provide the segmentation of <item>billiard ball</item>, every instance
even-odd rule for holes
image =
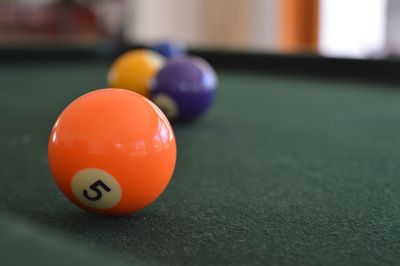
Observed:
[[[185,55],[186,52],[184,48],[180,45],[176,43],[168,42],[161,42],[155,45],[154,45],[152,49],[162,55],[168,59]]]
[[[159,109],[147,99],[136,93],[121,89],[99,89],[86,94],[80,97],[67,106],[56,121],[50,135],[48,145],[48,154],[49,166],[55,183],[68,199],[78,206],[89,211],[106,215],[125,215],[139,210],[147,206],[152,202],[163,192],[170,180],[174,170],[176,159],[176,144],[173,131],[167,119]]]
[[[198,57],[180,57],[169,60],[165,65],[156,75],[152,83],[150,92],[152,101],[160,108],[171,121],[189,121],[197,118],[204,113],[212,104],[218,84],[217,76],[211,65],[204,60]]]
[[[133,50],[126,53],[117,58],[110,68],[108,75],[108,86],[114,88],[121,88],[131,90],[147,97],[149,96],[149,84],[151,80],[158,71],[164,64],[165,58],[159,54],[153,51],[145,49],[136,49],[138,50]]]

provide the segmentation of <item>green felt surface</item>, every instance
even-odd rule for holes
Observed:
[[[15,266],[24,265],[78,265],[90,265],[94,266],[101,265],[114,265],[116,266],[129,265],[128,262],[124,262],[112,255],[104,252],[99,252],[86,247],[81,243],[75,241],[71,241],[68,237],[55,234],[29,224],[18,221],[9,217],[0,215],[0,257],[1,265],[11,265]],[[135,265],[141,265],[141,262],[134,262]]]
[[[47,229],[31,237],[47,238],[47,231],[68,237],[64,244],[75,241],[78,249],[91,249],[87,256],[113,256],[127,262],[154,265],[264,264],[271,265],[379,265],[400,263],[400,90],[392,90],[393,86],[326,79],[316,80],[296,77],[218,70],[221,85],[215,105],[205,117],[193,124],[175,126],[178,149],[178,161],[173,180],[164,194],[148,208],[131,216],[116,218],[101,217],[84,212],[69,203],[56,188],[50,176],[46,159],[47,140],[51,127],[57,116],[71,100],[92,89],[104,87],[107,65],[98,63],[60,64],[53,63],[48,65],[0,66],[0,164],[0,209],[3,215],[10,215],[19,221]],[[56,257],[59,260],[69,260],[69,251]],[[9,252],[21,255],[21,250],[12,245]],[[29,261],[28,253],[23,258]]]

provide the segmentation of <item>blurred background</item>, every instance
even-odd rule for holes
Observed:
[[[201,49],[220,49],[252,51],[271,53],[314,53],[330,57],[371,58],[383,58],[400,56],[400,0],[394,0],[221,0],[215,1],[209,0],[39,0],[0,0],[0,46],[42,46],[65,45],[100,45],[112,42],[123,42],[131,44],[150,45],[160,41],[175,41],[190,48]]]

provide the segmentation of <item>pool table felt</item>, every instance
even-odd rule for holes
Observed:
[[[117,258],[127,262],[151,265],[164,264],[191,264],[350,265],[400,264],[400,163],[400,91],[393,85],[370,84],[360,81],[305,78],[264,73],[217,70],[220,80],[220,87],[215,104],[207,115],[194,123],[174,125],[178,148],[178,159],[175,174],[166,192],[151,206],[133,215],[119,218],[102,217],[84,212],[68,202],[52,182],[47,163],[47,138],[57,116],[69,102],[87,91],[104,87],[108,64],[81,62],[74,63],[24,64],[0,65],[0,130],[1,162],[0,209],[2,213],[3,232],[9,237],[0,239],[0,246],[8,247],[0,260],[7,260],[19,255],[28,262],[33,256],[29,245],[5,245],[7,241],[18,238],[19,222],[37,243],[46,242],[48,237],[58,239],[60,250],[64,244],[68,252],[54,251],[57,256],[43,257],[43,264],[52,265],[54,261],[68,261],[70,254],[88,249],[86,256],[92,256],[92,261],[103,258],[97,265],[108,265],[107,260]],[[43,252],[51,252],[43,245]]]

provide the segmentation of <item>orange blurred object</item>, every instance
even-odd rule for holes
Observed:
[[[283,52],[313,52],[317,51],[318,47],[319,12],[319,0],[280,0],[279,38],[280,47]]]
[[[54,180],[65,196],[78,206],[86,210],[106,215],[125,215],[139,210],[149,205],[164,191],[172,176],[176,161],[176,143],[173,131],[168,121],[164,115],[156,106],[139,94],[127,90],[117,89],[101,89],[83,95],[70,104],[61,114],[55,123],[50,135],[48,146],[48,156],[51,172]]]
[[[110,87],[121,88],[131,90],[149,98],[150,82],[165,63],[165,58],[159,54],[150,50],[144,49],[136,49],[123,54],[113,63],[108,73],[108,83]]]

